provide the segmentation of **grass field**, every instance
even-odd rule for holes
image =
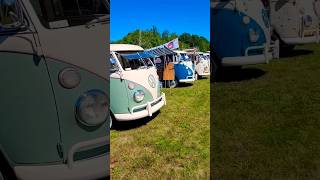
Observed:
[[[110,157],[111,165],[111,179],[153,179],[157,177],[163,179],[208,179],[210,170],[210,108],[210,79],[203,79],[195,82],[193,86],[189,86],[172,89],[162,89],[166,94],[167,100],[167,104],[156,117],[143,119],[138,121],[117,124],[115,129],[111,130],[111,152]]]
[[[225,74],[224,78],[218,80],[214,85],[213,97],[214,101],[214,110],[213,114],[214,120],[211,125],[213,136],[213,155],[213,172],[215,179],[320,179],[320,45],[308,45],[299,47],[287,57],[273,61],[269,64],[249,66]]]

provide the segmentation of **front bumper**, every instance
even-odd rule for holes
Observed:
[[[317,43],[319,42],[319,38],[316,36],[312,36],[310,37],[306,37],[300,38],[302,37],[292,38],[282,38],[282,39],[286,44],[291,45],[307,44],[312,43]]]
[[[204,73],[198,73],[199,76],[209,76],[211,74],[208,72]]]
[[[195,77],[193,76],[187,76],[187,78],[185,79],[181,79],[177,80],[180,82],[178,83],[190,83],[195,81]]]
[[[226,57],[222,58],[222,62],[221,62],[223,66],[237,66],[250,65],[257,64],[268,63],[273,57],[273,56],[272,52],[269,52],[269,47],[265,45],[264,46],[248,47],[246,51],[245,56],[231,57]],[[264,49],[263,54],[255,55],[248,55],[248,51],[250,50],[254,50],[255,49]]]
[[[158,98],[152,101],[142,105],[136,106],[131,109],[131,113],[125,114],[114,114],[115,118],[119,121],[128,121],[140,119],[145,117],[150,116],[151,117],[153,113],[157,112],[161,108],[165,105],[166,105],[166,98],[164,93],[162,93],[162,95]],[[136,109],[143,109],[143,110],[135,112]]]
[[[51,180],[80,180],[95,179],[102,178],[106,177],[110,175],[109,168],[109,153],[101,157],[93,158],[88,160],[84,160],[74,163],[72,168],[65,164],[48,165],[30,166],[32,165],[18,166],[14,167],[14,170],[18,179],[29,180],[44,180],[42,179]]]

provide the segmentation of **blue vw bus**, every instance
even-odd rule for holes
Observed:
[[[270,24],[267,11],[261,1],[240,0],[213,0],[211,3],[211,46],[214,50],[215,56],[214,60],[218,67],[225,66],[239,66],[251,64],[267,63],[273,57],[272,49],[276,46],[271,45],[270,28]]]
[[[194,81],[195,81],[195,67],[191,59],[187,54],[187,52],[183,51],[178,51],[178,50],[174,52],[178,54],[177,55],[175,61],[175,66],[174,64],[175,69],[175,73],[176,81],[179,83],[190,83]]]

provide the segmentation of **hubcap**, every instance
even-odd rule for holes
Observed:
[[[110,130],[112,126],[112,118],[110,114]],[[1,180],[1,179],[0,178],[0,180]]]

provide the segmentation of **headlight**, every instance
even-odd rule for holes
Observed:
[[[253,29],[249,29],[249,35],[250,41],[254,43],[258,41],[259,37],[259,32]]]
[[[310,15],[306,15],[305,17],[304,15],[304,24],[306,27],[310,27],[312,24],[312,17]]]
[[[137,90],[134,94],[134,100],[138,103],[142,101],[143,101],[145,94],[142,90]]]
[[[99,90],[91,90],[81,95],[77,102],[76,107],[76,116],[79,121],[83,124],[87,126],[96,126],[101,124],[107,120],[108,108],[108,100],[107,95],[103,92]]]

